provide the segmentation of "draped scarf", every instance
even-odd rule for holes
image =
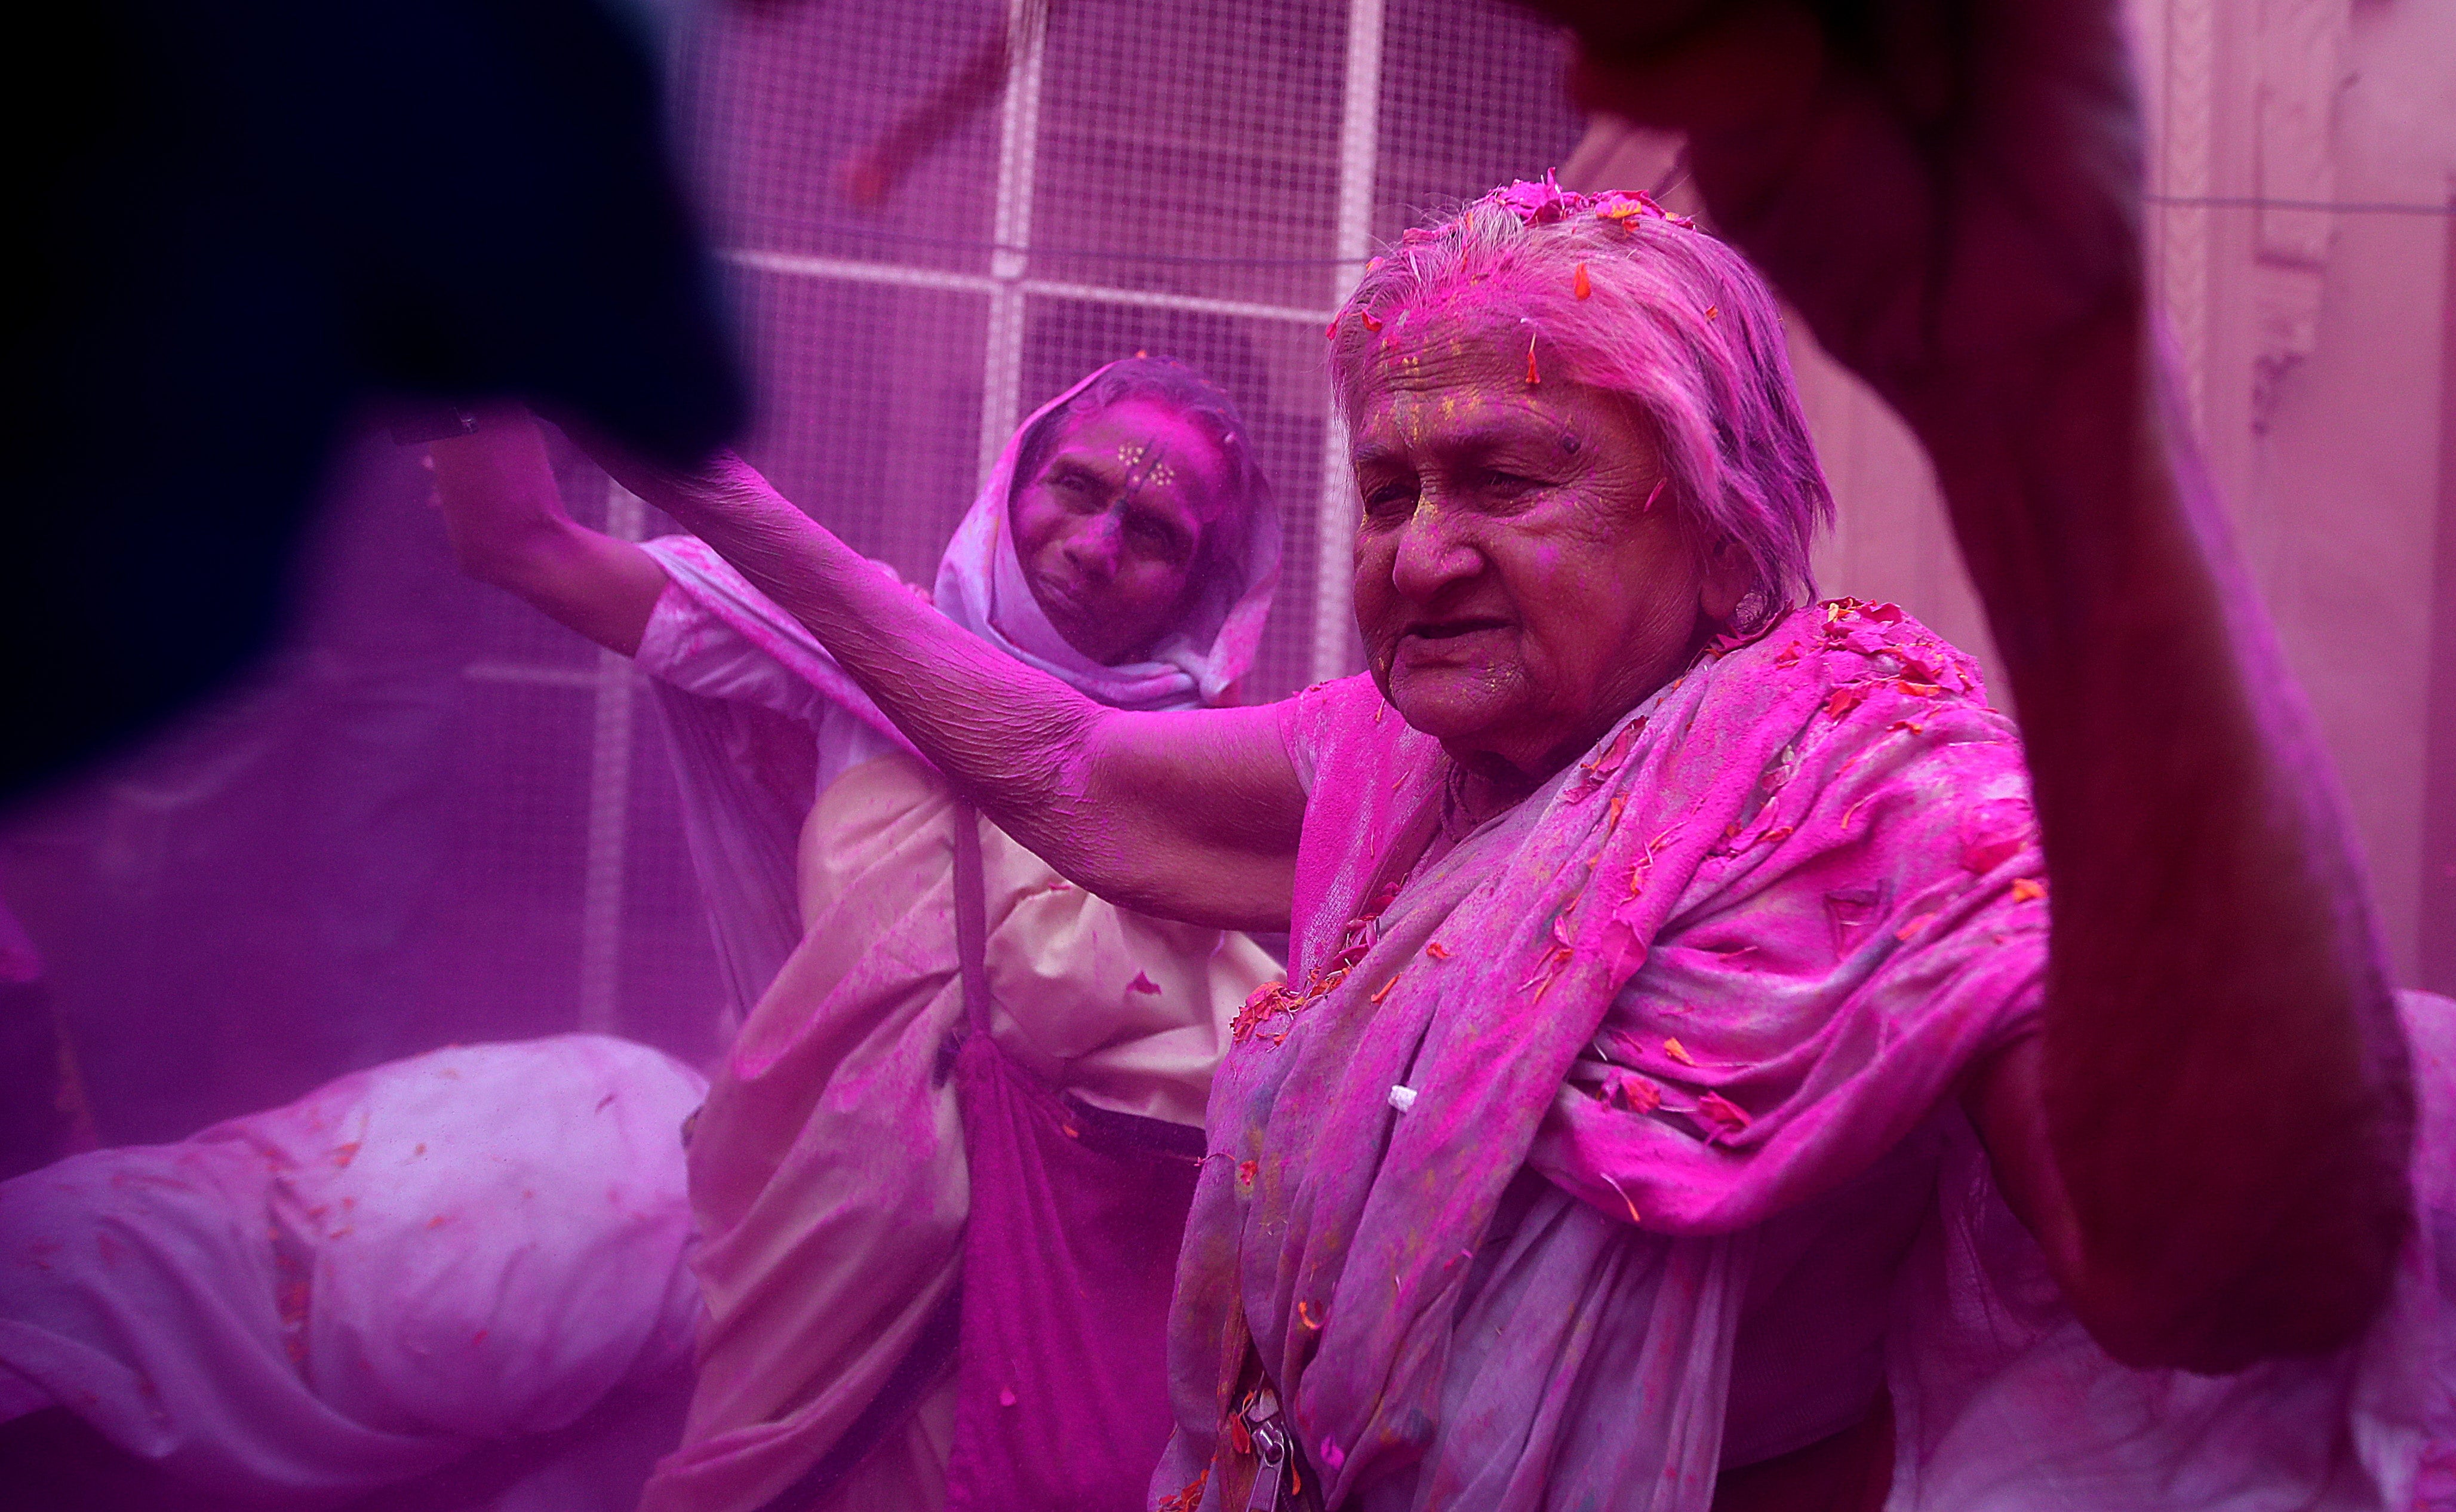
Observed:
[[[1973,1061],[2024,1031],[2041,1001],[2046,891],[2017,739],[1968,660],[1893,606],[1840,602],[1793,612],[1752,642],[1720,644],[1615,725],[1581,761],[1394,888],[1399,835],[1424,832],[1448,786],[1449,762],[1434,742],[1388,718],[1362,679],[1314,690],[1296,717],[1318,725],[1289,983],[1256,994],[1213,1090],[1212,1146],[1182,1254],[1171,1355],[1177,1433],[1155,1481],[1165,1505],[1198,1506],[1249,1344],[1277,1385],[1332,1503],[1413,1474],[1413,1505],[1706,1507],[1718,1463],[1724,1382],[1747,1267],[1747,1230],[1864,1173],[1928,1117]],[[1446,1379],[1479,1247],[1506,1187],[1529,1167],[1619,1225],[1592,1261],[1536,1276],[1533,1315],[1564,1320],[1474,1382]]]

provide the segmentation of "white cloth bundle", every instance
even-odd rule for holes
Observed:
[[[447,1049],[346,1076],[286,1107],[229,1121],[177,1144],[98,1151],[0,1184],[0,1420],[58,1403],[120,1445],[209,1492],[270,1505],[326,1506],[442,1467],[482,1445],[570,1425],[625,1384],[671,1377],[687,1366],[698,1297],[682,1259],[689,1227],[680,1128],[706,1090],[698,1074],[657,1051],[606,1036],[574,1034],[530,1042]]]

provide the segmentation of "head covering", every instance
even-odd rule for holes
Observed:
[[[1051,623],[1032,591],[1013,541],[1012,504],[1019,458],[1036,426],[1062,422],[1061,411],[1120,363],[1109,363],[1086,377],[1036,411],[1011,436],[977,498],[953,534],[941,562],[934,591],[935,605],[952,620],[1018,661],[1054,675],[1097,702],[1123,708],[1158,709],[1213,704],[1251,667],[1279,574],[1280,524],[1278,507],[1267,488],[1256,488],[1226,507],[1246,512],[1245,529],[1222,533],[1233,548],[1229,556],[1211,555],[1211,579],[1199,585],[1194,608],[1143,660],[1113,665],[1096,663],[1075,648]]]

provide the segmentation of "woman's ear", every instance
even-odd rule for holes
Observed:
[[[1745,552],[1735,539],[1726,536],[1712,542],[1704,553],[1699,592],[1701,613],[1715,624],[1730,626],[1749,590],[1750,576]]]

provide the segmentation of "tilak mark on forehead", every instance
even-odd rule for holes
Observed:
[[[1129,440],[1120,443],[1116,450],[1117,460],[1127,469],[1122,490],[1129,495],[1136,494],[1146,481],[1154,487],[1165,489],[1175,481],[1177,474],[1157,448],[1144,442]]]

